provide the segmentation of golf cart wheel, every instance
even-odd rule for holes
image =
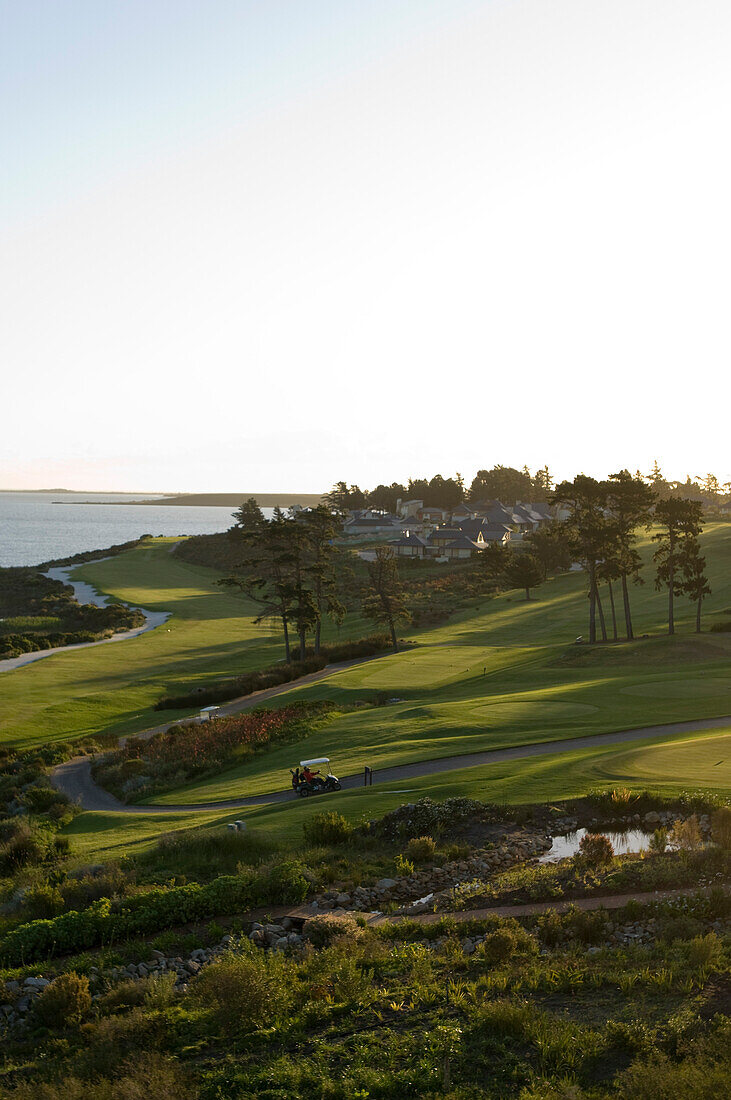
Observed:
[[[311,794],[310,793],[309,789],[305,788],[302,788],[300,792],[300,797],[307,797]]]
[[[335,780],[332,784],[332,789],[336,791],[341,789],[341,784],[339,780]]]

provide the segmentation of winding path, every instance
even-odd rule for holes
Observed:
[[[165,623],[170,618],[170,612],[154,612],[128,604],[132,610],[140,610],[145,616],[145,624],[127,631],[118,632],[110,637],[90,642],[79,643],[30,652],[11,658],[0,660],[0,672],[13,670],[53,655],[122,641],[134,638]],[[109,598],[100,594],[93,586],[85,582],[71,579],[70,573],[80,567],[76,565],[51,568],[45,575],[73,588],[74,594],[79,603],[93,604],[101,607],[107,604]],[[109,559],[105,558],[93,559],[93,564]]]
[[[645,739],[662,739],[676,734],[723,728],[731,725],[731,716],[695,720],[553,741],[548,741],[435,759],[385,768],[374,773],[374,783],[399,782],[438,773],[517,759],[562,753],[578,749],[628,743]],[[93,782],[90,757],[77,757],[56,767],[51,774],[52,783],[86,810],[135,814],[166,814],[184,812],[201,812],[232,809],[292,801],[295,797],[290,789],[233,800],[192,804],[158,805],[126,805]],[[230,713],[247,709],[263,700],[291,689],[295,685],[291,683],[259,693],[245,703],[231,704],[221,710]],[[358,788],[363,782],[363,772],[340,779],[344,789]],[[303,678],[295,683],[324,678],[345,666],[335,666]],[[168,726],[160,726],[139,736],[148,737]]]

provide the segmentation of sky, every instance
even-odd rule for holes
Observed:
[[[339,479],[362,485],[459,471],[468,479],[497,463],[603,476],[621,467],[648,471],[656,457],[670,479],[708,473],[731,481],[731,449],[728,445],[731,271],[731,4],[723,0],[25,0],[0,0],[0,395],[0,488],[160,491],[322,491]]]

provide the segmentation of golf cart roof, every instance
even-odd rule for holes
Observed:
[[[324,764],[329,764],[329,758],[322,757],[324,758],[316,758],[305,760],[300,761],[300,767]]]

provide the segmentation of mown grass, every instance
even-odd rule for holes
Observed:
[[[543,801],[560,801],[579,797],[598,789],[622,785],[640,790],[648,787],[669,795],[696,788],[722,792],[730,789],[731,726],[727,729],[673,737],[658,743],[649,740],[627,746],[604,746],[463,769],[402,782],[340,792],[308,800],[232,810],[156,814],[143,812],[131,814],[83,813],[63,831],[70,839],[73,853],[83,859],[104,858],[141,851],[153,844],[161,832],[192,827],[221,830],[226,824],[239,818],[274,842],[301,847],[304,822],[324,808],[337,810],[353,823],[376,817],[404,803],[427,796],[437,800],[463,795],[490,802],[522,805]]]
[[[175,540],[161,539],[109,559],[81,566],[74,575],[95,585],[100,591],[150,610],[172,612],[167,623],[137,638],[106,646],[57,654],[11,672],[0,673],[0,742],[22,745],[105,734],[116,737],[161,723],[161,716],[153,711],[154,704],[173,685],[184,683],[193,687],[224,675],[232,675],[272,665],[284,657],[280,638],[272,624],[254,625],[256,606],[234,591],[217,587],[213,571],[182,562],[168,553]],[[328,627],[324,632],[326,640],[357,638],[370,630],[355,616],[338,630]],[[162,716],[172,721],[179,712],[171,711]]]

